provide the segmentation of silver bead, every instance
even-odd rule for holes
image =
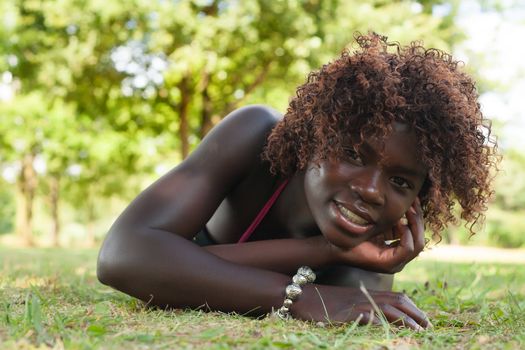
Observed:
[[[293,280],[292,284],[288,285],[285,290],[285,298],[282,306],[274,312],[280,319],[287,320],[292,318],[290,311],[290,307],[292,306],[294,300],[302,294],[302,290],[301,286],[307,284],[305,283],[314,282],[316,277],[312,269],[306,266],[303,266],[298,269],[297,274],[293,276],[292,280]]]
[[[293,276],[293,283],[297,284],[301,286],[305,285],[308,281],[306,277],[303,275],[297,274]]]
[[[286,313],[281,310],[281,309],[282,308],[278,309],[275,313],[277,316],[283,320],[287,320],[291,317],[289,313]]]
[[[302,290],[300,286],[296,284],[291,284],[287,286],[285,290],[286,296],[288,299],[295,300],[302,292]]]
[[[310,267],[306,266],[303,266],[298,269],[297,274],[304,276],[307,280],[307,281],[311,283],[315,281],[316,277],[315,273],[313,271]]]

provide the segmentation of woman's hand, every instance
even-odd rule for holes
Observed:
[[[374,238],[374,240],[366,241],[350,249],[343,249],[333,246],[331,247],[337,256],[338,262],[362,268],[368,270],[385,273],[395,273],[401,271],[405,265],[419,255],[425,245],[423,214],[419,199],[416,199],[406,214],[407,223],[405,225],[400,219],[394,227],[391,233],[384,234]],[[389,245],[384,244],[385,239],[392,240],[392,238],[398,238],[400,242]]]
[[[370,323],[377,324],[381,323],[378,312],[382,313],[388,322],[396,325],[408,327],[416,330],[420,330],[432,326],[427,317],[405,294],[393,292],[377,291],[368,291],[363,288],[359,289],[344,287],[320,285],[305,285],[303,293],[291,308],[292,315],[297,318],[305,320],[342,323],[357,321],[361,324],[366,324]],[[372,299],[376,306],[371,303]]]

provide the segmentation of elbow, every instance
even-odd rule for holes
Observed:
[[[181,250],[173,249],[167,242],[178,236],[152,230],[133,228],[127,227],[113,227],[102,244],[98,257],[96,273],[98,279],[101,283],[133,297],[137,298],[151,305],[164,307],[168,305],[182,305],[175,295],[180,284],[175,282],[181,279],[177,277],[177,263],[182,261],[182,266],[188,266],[182,259],[188,254],[179,254],[183,258],[172,260]],[[179,239],[186,241],[183,237]]]
[[[133,296],[138,297],[137,287],[135,281],[144,279],[147,269],[144,268],[144,257],[143,252],[145,244],[140,231],[133,230],[128,228],[113,227],[108,234],[101,247],[98,255],[96,273],[99,282],[120,291]]]
[[[108,259],[108,252],[106,252],[103,245],[99,253],[97,263],[96,274],[99,282],[105,285],[113,286],[116,273],[116,266],[112,263],[111,259]]]
[[[112,280],[113,280],[112,276],[115,275],[111,272],[113,271],[112,266],[110,263],[103,259],[99,256],[97,263],[97,265],[96,274],[99,281],[101,283],[105,285],[112,285]]]
[[[115,237],[115,232],[110,232],[103,243],[98,255],[96,272],[98,280],[103,284],[119,289],[119,286],[124,275],[122,272],[122,252],[119,251],[119,243],[117,237]]]

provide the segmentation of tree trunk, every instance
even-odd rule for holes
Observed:
[[[186,75],[182,80],[178,86],[180,91],[181,96],[181,100],[179,106],[177,108],[180,120],[179,129],[179,135],[181,142],[181,154],[183,160],[188,156],[189,152],[189,118],[188,114],[190,101],[191,97],[191,93],[189,85],[189,79]]]
[[[37,175],[33,167],[33,163],[35,156],[33,153],[25,154],[22,160],[22,165],[17,184],[18,189],[17,198],[17,214],[16,231],[26,245],[31,246],[35,243],[34,242],[32,231],[33,205],[37,181]]]
[[[202,100],[201,120],[200,125],[199,136],[201,139],[210,131],[213,126],[212,119],[212,104],[211,99],[209,95],[208,89],[210,76],[209,77],[209,73],[205,73],[203,79],[204,82],[201,94]]]
[[[52,230],[53,246],[58,247],[60,244],[59,240],[60,236],[60,227],[59,204],[59,199],[60,191],[59,193],[60,185],[60,175],[56,175],[51,177],[50,186],[50,202],[51,208],[52,226]]]
[[[86,215],[87,219],[86,228],[87,234],[87,238],[86,242],[89,247],[91,247],[95,245],[96,240],[95,233],[94,222],[96,218],[95,206],[93,198],[93,196],[89,195],[86,199],[87,211]]]
[[[24,245],[31,246],[34,244],[33,239],[31,232],[31,225],[26,216],[26,198],[21,184],[17,184],[16,197],[16,218],[15,231],[17,236],[20,237],[21,241]]]

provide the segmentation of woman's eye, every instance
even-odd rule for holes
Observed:
[[[403,188],[411,188],[411,187],[408,181],[403,178],[395,176],[391,178],[391,181],[395,186]]]
[[[352,160],[359,163],[362,163],[362,161],[358,153],[352,148],[345,148],[344,150],[346,155]]]

